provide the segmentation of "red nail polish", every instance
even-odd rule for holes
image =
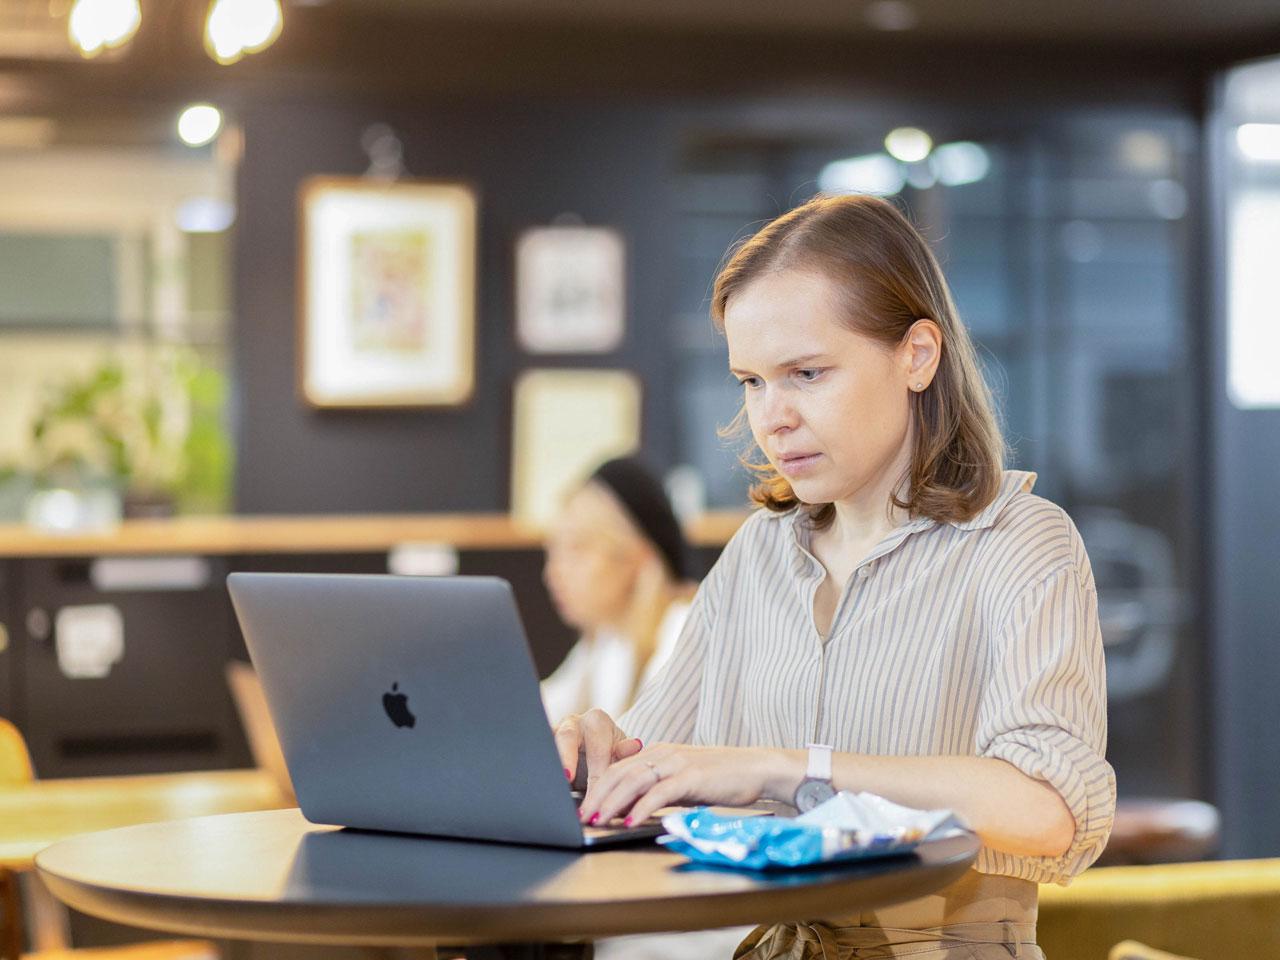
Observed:
[[[564,768],[564,772],[567,780],[572,781],[573,777],[572,773],[568,768]]]
[[[644,745],[642,740],[641,739],[637,737],[636,739],[638,746],[639,749],[643,749]]]
[[[601,817],[598,811],[597,813],[593,814],[588,822],[589,822],[589,825],[595,825]]]
[[[630,827],[633,822],[633,818],[629,816],[623,821],[625,827]]]

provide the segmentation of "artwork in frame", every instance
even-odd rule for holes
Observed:
[[[471,187],[459,182],[417,181],[382,182],[359,178],[316,177],[305,181],[299,192],[300,234],[299,378],[301,394],[311,406],[354,408],[458,405],[468,401],[474,389],[474,367],[477,203]]]
[[[635,374],[625,370],[540,369],[523,372],[515,385],[512,463],[512,516],[521,524],[544,529],[557,512],[564,497],[605,459],[635,452],[640,447],[642,386]]]
[[[621,344],[625,330],[625,248],[621,234],[612,228],[563,225],[532,228],[521,233],[516,245],[516,336],[521,347],[529,353],[602,353],[614,350]]]

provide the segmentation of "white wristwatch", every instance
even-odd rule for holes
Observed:
[[[808,764],[805,778],[800,783],[794,794],[793,804],[799,812],[804,813],[832,798],[836,793],[832,780],[832,746],[817,744],[808,744]]]

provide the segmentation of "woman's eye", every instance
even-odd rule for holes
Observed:
[[[739,384],[746,387],[751,388],[758,386],[759,382],[758,378],[754,377],[743,377],[738,380]]]
[[[822,372],[819,368],[804,368],[796,371],[797,378],[805,382],[811,382],[817,379]]]

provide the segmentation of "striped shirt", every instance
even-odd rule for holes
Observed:
[[[700,588],[672,658],[618,723],[623,730],[646,741],[797,749],[812,741],[830,744],[836,751],[876,755],[959,755],[998,758],[1058,790],[1076,820],[1076,831],[1069,849],[1059,857],[1018,856],[983,847],[975,866],[978,873],[1064,884],[1095,860],[1109,836],[1115,802],[1115,775],[1104,757],[1106,734],[1105,673],[1094,580],[1081,537],[1063,509],[1030,493],[1036,475],[1006,470],[996,499],[969,521],[946,524],[920,517],[895,528],[863,559],[845,585],[826,639],[815,629],[812,602],[826,571],[809,550],[812,527],[798,510],[780,514],[759,510],[741,526]]]

